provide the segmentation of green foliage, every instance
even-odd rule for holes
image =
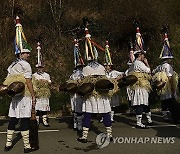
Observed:
[[[127,112],[128,108],[129,110],[129,105],[126,103],[122,103],[121,105],[120,103],[119,109],[120,107],[120,112]]]
[[[56,112],[63,109],[63,105],[68,104],[70,102],[70,98],[69,94],[56,92],[57,91],[53,91],[51,92],[50,103],[51,111],[54,112]]]
[[[0,115],[8,116],[6,115],[8,115],[9,107],[11,100],[11,98],[7,96],[5,97],[0,97]]]
[[[150,105],[151,110],[152,109],[156,109],[159,108],[160,109],[161,108],[161,104],[160,99],[159,101],[152,105]]]

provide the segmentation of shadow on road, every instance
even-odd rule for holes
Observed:
[[[13,147],[22,137],[20,132],[18,133],[17,133],[15,138],[14,139],[12,143]]]
[[[73,129],[73,117],[71,116],[66,116],[59,118],[56,120],[60,123],[66,123],[68,127],[68,128]]]
[[[150,126],[150,129],[154,129],[157,133],[156,134],[157,137],[173,137],[180,138],[180,126],[179,124],[175,126],[176,125],[172,122],[165,122],[163,118],[161,117],[161,113],[153,113],[152,118],[153,124],[151,128]],[[133,116],[128,114],[124,114],[122,115],[118,115],[114,117],[115,121],[121,123],[123,123],[130,126],[135,126],[136,124],[136,120],[135,115]],[[143,122],[146,123],[147,123],[147,120],[144,114],[143,117]]]

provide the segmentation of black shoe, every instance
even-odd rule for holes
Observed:
[[[81,138],[79,138],[76,140],[82,143],[87,143],[87,139],[84,139],[80,137]]]
[[[11,150],[13,147],[14,146],[5,146],[4,148],[4,152],[5,150],[6,152]]]
[[[136,128],[141,129],[149,129],[149,127],[145,126],[147,125],[143,126],[136,125]]]
[[[35,151],[39,149],[39,147],[37,148],[27,148],[25,149],[24,147],[24,153],[29,153]]]

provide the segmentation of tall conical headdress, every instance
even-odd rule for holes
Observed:
[[[75,67],[80,66],[81,66],[85,65],[80,52],[78,40],[76,39],[74,39],[74,63]]]
[[[130,65],[132,64],[135,58],[133,50],[133,46],[132,42],[130,42],[131,48],[129,54],[129,60],[127,64]]]
[[[162,50],[160,55],[159,58],[162,59],[174,58],[170,48],[170,46],[167,33],[165,33],[164,36],[164,42]]]
[[[41,50],[40,43],[39,41],[37,44],[37,62],[36,67],[44,67],[43,62]]]
[[[97,60],[98,56],[98,53],[96,48],[91,42],[91,34],[90,36],[89,32],[87,28],[85,28],[85,34],[86,32],[85,39],[85,56],[86,60]]]
[[[137,27],[136,30],[136,36],[135,45],[135,49],[134,54],[139,53],[137,52],[142,52],[146,53],[146,52],[143,39],[141,35],[139,27]]]
[[[105,50],[105,60],[103,61],[105,61],[104,65],[113,65],[112,62],[109,48],[109,43],[110,42],[106,41]]]
[[[30,52],[32,50],[30,46],[28,44],[25,36],[23,30],[22,25],[20,23],[20,19],[17,15],[16,20],[16,30],[15,43],[14,41],[15,45],[15,54],[17,54],[25,52]]]

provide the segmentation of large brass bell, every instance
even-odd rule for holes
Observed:
[[[107,79],[102,79],[98,80],[95,84],[95,87],[96,91],[101,91],[108,92],[108,91],[113,89],[114,88],[114,84],[110,81]]]
[[[159,91],[160,90],[165,86],[166,82],[160,81],[155,81],[154,84],[157,90]]]
[[[134,75],[129,75],[122,78],[123,79],[118,80],[118,84],[119,88],[125,87],[131,85],[132,85],[138,81],[138,78]]]
[[[83,83],[79,88],[77,92],[79,95],[84,96],[90,93],[94,90],[94,84],[90,83]]]
[[[62,84],[59,86],[59,91],[69,92],[70,93],[76,93],[78,89],[77,84],[73,83],[68,83],[66,82]]]
[[[25,88],[25,87],[24,83],[20,82],[14,82],[8,86],[8,90],[7,94],[12,97],[17,96],[15,95],[20,95],[24,92]]]
[[[66,88],[67,92],[72,93],[76,93],[78,89],[77,84],[73,83],[68,83],[66,86]]]

